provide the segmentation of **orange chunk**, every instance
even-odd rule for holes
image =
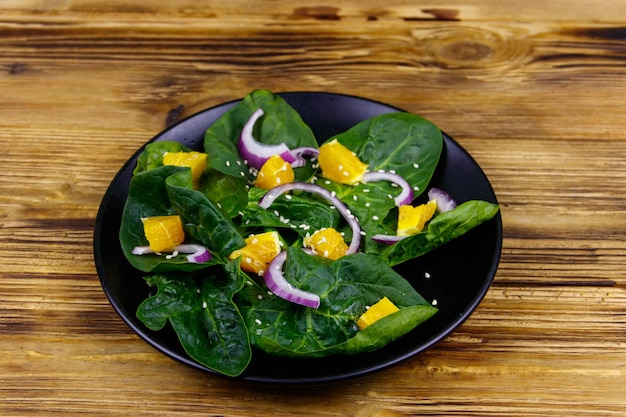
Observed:
[[[357,326],[362,330],[377,321],[395,312],[399,311],[399,308],[392,303],[387,297],[383,297],[380,301],[370,307],[366,312],[361,315],[357,321]]]
[[[175,246],[183,243],[185,236],[181,219],[177,214],[172,216],[155,216],[142,219],[145,236],[149,243],[149,247],[155,252],[172,252]]]
[[[318,161],[322,171],[322,176],[337,182],[350,185],[353,185],[360,182],[367,171],[368,165],[360,161],[356,154],[341,144],[337,139],[333,140],[322,145],[319,149]]]
[[[397,231],[397,236],[408,236],[419,233],[423,230],[425,224],[432,218],[435,213],[436,207],[436,202],[432,200],[427,203],[414,207],[410,205],[404,205],[399,207],[399,213]]]
[[[260,275],[266,270],[269,263],[281,252],[282,244],[279,234],[275,231],[252,235],[245,239],[246,246],[240,249],[234,251],[227,257],[231,261],[241,256],[241,269],[247,272],[251,272]]]
[[[265,189],[270,189],[282,184],[294,182],[294,172],[291,164],[283,160],[283,158],[277,154],[275,154],[268,159],[262,166],[257,175],[255,186]]]
[[[304,239],[304,246],[308,247],[314,250],[316,254],[332,260],[336,260],[345,255],[348,248],[348,246],[345,242],[342,235],[333,228],[325,228],[316,231],[314,234]]]
[[[198,181],[200,177],[205,170],[207,165],[206,161],[209,154],[194,151],[190,152],[168,152],[163,155],[163,165],[171,165],[191,168],[192,176],[194,182]]]

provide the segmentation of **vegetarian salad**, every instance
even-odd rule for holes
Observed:
[[[373,351],[393,342],[438,312],[392,267],[418,257],[454,239],[496,215],[498,205],[478,199],[457,204],[452,195],[428,186],[443,150],[442,132],[429,121],[407,112],[374,116],[331,138],[316,138],[297,112],[279,96],[265,90],[255,90],[219,118],[205,133],[203,151],[192,150],[175,141],[150,142],[138,158],[122,217],[120,241],[125,256],[133,266],[144,273],[145,282],[156,290],[137,309],[137,316],[150,330],[161,330],[170,322],[188,356],[205,366],[228,377],[244,373],[256,348],[277,356],[308,358]]]

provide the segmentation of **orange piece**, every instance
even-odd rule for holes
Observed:
[[[190,152],[168,152],[163,155],[163,165],[171,165],[191,168],[192,176],[194,182],[198,181],[200,177],[205,170],[207,165],[206,161],[209,154],[194,151]]]
[[[409,236],[421,232],[425,225],[434,215],[436,208],[436,201],[432,200],[427,203],[416,207],[409,205],[404,205],[399,207],[399,213],[397,231],[397,236]]]
[[[183,243],[185,236],[181,219],[177,214],[172,216],[155,216],[142,219],[145,236],[149,243],[149,247],[155,252],[172,252],[175,246]]]
[[[245,239],[246,246],[240,249],[234,251],[227,257],[231,261],[241,256],[241,269],[247,272],[252,272],[262,276],[268,265],[281,251],[283,245],[277,231],[272,231],[251,236]]]
[[[343,184],[353,185],[360,182],[367,171],[368,165],[360,161],[356,154],[341,144],[337,139],[333,140],[322,145],[319,149],[318,161],[324,177]]]
[[[357,326],[362,330],[377,321],[395,312],[399,311],[399,308],[392,303],[387,297],[383,297],[380,301],[370,307],[366,312],[361,315],[357,321]]]
[[[336,260],[345,255],[348,248],[348,246],[345,242],[342,235],[333,228],[324,228],[317,231],[304,239],[304,246],[313,249],[314,252],[319,255],[332,260]]]
[[[282,184],[294,182],[294,172],[291,164],[283,160],[281,156],[275,154],[268,159],[262,166],[257,175],[255,186],[265,189],[270,189]]]

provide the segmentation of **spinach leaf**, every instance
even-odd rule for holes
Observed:
[[[366,328],[360,331],[351,339],[333,349],[333,353],[345,354],[347,355],[373,351],[383,347],[407,333],[436,314],[438,309],[426,304],[405,307],[394,313],[377,321]]]
[[[225,174],[238,178],[245,178],[249,181],[253,181],[254,177],[249,171],[240,156],[237,147],[241,130],[250,117],[258,108],[262,108],[265,114],[255,125],[255,138],[260,142],[271,145],[284,143],[291,149],[304,146],[311,147],[318,147],[317,142],[314,135],[309,126],[304,123],[300,115],[281,97],[266,90],[257,90],[252,92],[223,115],[205,131],[204,148],[209,155],[209,163],[211,167]],[[297,180],[306,180],[313,174],[313,170],[308,163],[306,167],[294,169]]]
[[[263,209],[255,201],[248,205],[243,211],[242,223],[247,227],[260,227],[289,228],[296,232],[303,237],[317,230],[330,227],[337,228],[340,222],[340,216],[336,209],[331,209],[327,202],[322,202],[316,199],[295,195],[289,195],[278,197],[268,209]]]
[[[138,307],[137,316],[149,329],[157,331],[162,329],[168,320],[177,334],[182,346],[190,357],[211,369],[229,376],[238,376],[247,366],[251,358],[251,349],[247,329],[238,308],[232,301],[234,294],[243,287],[244,277],[239,271],[238,261],[229,264],[223,269],[213,269],[198,282],[189,276],[178,276],[158,274],[145,278],[147,283],[158,288],[157,294],[147,299]]]
[[[208,196],[207,197],[221,206],[221,207],[231,218],[237,216],[245,208],[248,203],[248,191],[245,180],[227,175],[215,170],[211,169],[202,176],[196,188]]]
[[[135,167],[134,174],[135,174],[163,166],[163,154],[170,152],[189,152],[192,150],[178,142],[172,141],[159,141],[157,142],[153,142],[146,145],[143,152],[139,155],[136,168]]]
[[[332,262],[315,256],[311,256],[296,248],[289,248],[284,273],[292,285],[320,295],[322,305],[317,309],[311,309],[285,301],[254,286],[244,288],[238,295],[237,300],[250,331],[252,345],[273,354],[294,357],[319,357],[328,355],[339,349],[346,353],[355,353],[369,349],[357,341],[346,347],[340,348],[359,333],[356,321],[366,308],[386,296],[400,308],[419,306],[435,310],[413,288],[406,280],[390,268],[385,262],[374,256],[361,253],[346,256]],[[391,340],[410,330],[408,324],[414,327],[422,321],[408,320],[402,313],[397,324],[387,326],[385,330],[391,332],[386,340]]]
[[[193,189],[191,173],[188,169],[170,176],[165,180],[167,193],[172,206],[183,220],[186,235],[193,239],[201,242],[215,254],[224,259],[233,251],[245,247],[245,241],[228,215],[219,206],[203,193]]]
[[[426,230],[402,240],[386,248],[380,253],[380,257],[392,266],[407,261],[431,251],[460,236],[495,216],[499,209],[497,205],[486,201],[472,200],[461,204],[452,210],[435,216],[428,225]]]
[[[357,154],[360,160],[367,164],[370,171],[394,171],[405,179],[416,191],[416,197],[426,189],[437,165],[443,146],[443,137],[441,131],[430,122],[416,115],[408,113],[391,113],[373,117],[332,138],[337,140],[343,145]],[[393,199],[401,191],[386,181],[375,182],[353,186],[340,184],[327,180],[322,180],[317,183],[335,192],[342,199],[359,220],[362,228],[366,233],[365,250],[369,252],[369,247],[374,246],[368,237],[383,232],[384,228],[383,221],[395,206]]]
[[[190,169],[172,166],[161,166],[161,167],[139,173],[130,180],[129,194],[123,210],[119,236],[122,249],[125,256],[131,265],[144,272],[193,271],[206,268],[216,263],[215,259],[204,263],[189,263],[183,254],[169,259],[164,256],[154,254],[138,255],[133,255],[132,251],[135,246],[144,246],[148,244],[143,231],[143,225],[141,219],[147,217],[173,215],[177,214],[168,197],[166,189],[166,178],[179,173],[187,174],[191,179]]]

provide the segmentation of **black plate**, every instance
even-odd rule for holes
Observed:
[[[365,375],[391,366],[431,347],[446,337],[465,321],[484,297],[496,273],[502,246],[502,224],[499,212],[496,217],[449,244],[418,259],[401,265],[396,268],[429,301],[435,300],[440,311],[431,319],[400,339],[377,351],[346,357],[342,356],[308,360],[274,357],[254,350],[251,365],[238,379],[250,382],[265,383],[327,383]],[[113,307],[126,323],[145,341],[166,355],[196,369],[215,374],[186,355],[173,331],[168,328],[158,332],[149,331],[135,316],[136,308],[150,293],[140,273],[127,262],[122,252],[118,238],[122,213],[136,159],[143,147],[120,170],[105,193],[97,216],[94,237],[95,262],[102,286]],[[298,111],[321,142],[363,120],[379,114],[403,111],[389,105],[357,97],[327,93],[293,92],[280,95]],[[448,191],[459,203],[471,199],[480,199],[496,203],[496,196],[486,176],[471,156],[453,139],[444,134],[444,151],[431,185]],[[205,130],[238,101],[234,101],[199,112],[157,135],[152,141],[175,140],[195,149],[201,149]]]

